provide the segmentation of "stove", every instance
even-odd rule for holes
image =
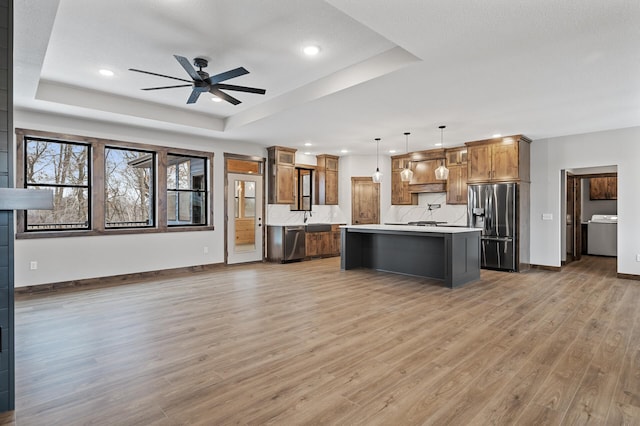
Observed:
[[[436,221],[414,221],[412,222],[408,222],[408,225],[421,226],[437,226],[440,224],[445,224],[448,222]]]

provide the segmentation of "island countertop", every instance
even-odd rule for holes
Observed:
[[[481,228],[463,227],[431,226],[402,225],[367,224],[369,225],[344,225],[340,227],[357,232],[360,230],[364,231],[368,230],[376,232],[381,231],[417,232],[423,233],[452,234],[474,232],[480,232]]]

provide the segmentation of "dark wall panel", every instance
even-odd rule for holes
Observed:
[[[0,411],[14,410],[14,306],[13,302],[14,288],[13,253],[13,212],[7,211],[0,211]],[[12,111],[13,107],[12,82],[13,18],[13,0],[0,0],[0,187],[13,187],[13,146],[12,142],[13,126]]]

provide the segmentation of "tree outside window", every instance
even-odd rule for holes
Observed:
[[[28,210],[26,217],[26,229],[31,231],[48,230],[90,229],[90,218],[90,147],[85,144],[45,140],[34,138],[25,140],[25,182],[27,188],[42,189],[52,189],[54,194],[54,210]]]
[[[109,147],[105,147],[105,228],[150,227],[154,225],[154,210],[155,154],[150,152]]]

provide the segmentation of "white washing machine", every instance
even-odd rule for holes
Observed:
[[[602,215],[594,214],[588,224],[588,243],[587,250],[588,254],[607,256],[617,256],[617,215]]]

